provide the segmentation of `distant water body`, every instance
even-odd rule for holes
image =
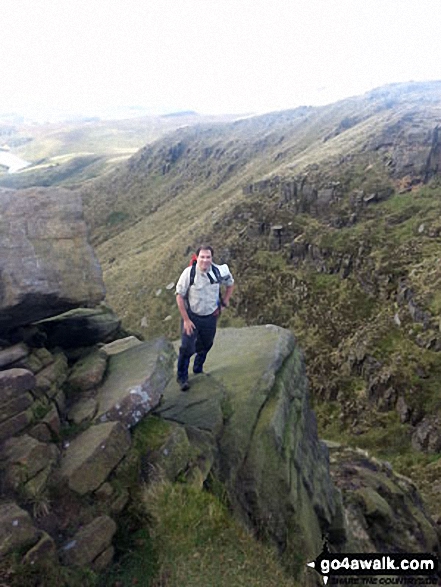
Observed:
[[[8,173],[13,173],[25,168],[29,166],[30,163],[11,153],[7,151],[0,150],[0,165],[8,168]]]

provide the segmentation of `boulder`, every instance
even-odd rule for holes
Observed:
[[[0,423],[0,442],[17,434],[24,430],[27,426],[31,424],[33,419],[33,415],[31,410],[26,410],[7,419]]]
[[[148,454],[143,456],[142,465],[143,479],[148,482],[165,478],[172,482],[183,479],[187,482],[201,489],[208,477],[216,461],[218,455],[215,438],[211,433],[192,426],[181,426],[169,420],[167,430],[162,429],[158,444],[150,438]]]
[[[61,424],[59,415],[55,404],[52,404],[48,411],[41,420],[34,425],[29,431],[29,435],[42,442],[48,443],[59,438],[61,430]]]
[[[26,369],[30,371],[35,374],[39,372],[45,367],[52,363],[54,359],[53,355],[49,351],[43,347],[37,348],[30,349],[30,354],[15,363],[14,362],[14,367],[18,367]]]
[[[12,364],[24,358],[29,354],[29,350],[27,346],[21,342],[17,344],[6,348],[0,351],[0,368],[3,368]]]
[[[100,266],[88,242],[86,225],[83,218],[81,197],[73,192],[58,187],[20,190],[0,190],[0,292],[0,331],[5,331],[84,305],[95,305],[103,299],[105,294]]]
[[[434,454],[441,452],[441,416],[437,415],[430,415],[423,418],[423,419],[417,426],[412,436],[412,447],[416,450]]]
[[[63,390],[59,390],[55,396],[53,397],[53,401],[60,415],[63,417],[66,415],[66,409],[67,411],[66,402],[66,395],[64,391]]]
[[[121,321],[106,305],[101,305],[95,308],[80,308],[69,311],[54,317],[42,321],[38,323],[39,328],[46,334],[49,348],[60,347],[64,349],[72,349],[78,347],[89,347],[101,342],[107,342],[113,339],[120,327]]]
[[[157,451],[150,455],[149,461],[149,465],[161,470],[162,474],[171,481],[175,481],[178,477],[178,475],[186,470],[193,456],[193,451],[184,427],[173,424],[167,438]]]
[[[33,397],[29,392],[24,394],[20,395],[14,399],[1,405],[0,422],[2,422],[24,411],[31,406],[34,401]]]
[[[100,349],[108,355],[108,356],[116,354],[128,349],[134,346],[136,346],[143,343],[139,339],[134,336],[130,336],[122,339],[117,340],[107,344]]]
[[[0,504],[0,557],[16,550],[32,547],[38,541],[40,533],[34,525],[30,516],[27,512],[19,507],[15,502],[9,501]]]
[[[215,470],[227,488],[230,501],[237,514],[251,527],[261,535],[269,537],[290,560],[319,555],[322,547],[322,534],[333,528],[334,520],[341,518],[341,502],[330,478],[327,448],[318,439],[314,415],[310,409],[307,383],[302,356],[291,333],[279,327],[268,325],[240,329],[230,328],[218,330],[214,346],[207,359],[206,368],[210,375],[198,375],[191,379],[191,387],[189,393],[182,393],[175,381],[169,383],[160,406],[155,410],[161,417],[178,422],[192,430],[199,429],[210,435],[218,449]]]
[[[26,434],[19,437],[11,438],[5,441],[1,447],[0,456],[2,467],[4,471],[4,480],[6,487],[14,491],[23,490],[25,494],[30,492],[27,491],[27,485],[38,476],[38,484],[41,490],[47,480],[50,473],[58,458],[58,448],[53,444],[42,443]],[[33,487],[29,486],[32,493]]]
[[[61,552],[61,558],[64,564],[71,566],[84,567],[92,564],[97,558],[96,568],[100,570],[110,563],[113,557],[113,549],[110,545],[117,528],[116,523],[106,514],[95,519],[84,527],[80,528],[73,538],[62,547]],[[106,561],[104,564],[102,558]]]
[[[34,389],[36,385],[36,380],[32,372],[22,369],[15,368],[13,369],[9,369],[5,371],[0,371],[0,404],[2,405],[14,399],[18,396]]]
[[[26,428],[33,420],[32,406],[34,402],[34,399],[30,392],[34,390],[36,386],[36,379],[32,372],[25,369],[17,368],[13,368],[0,372],[0,442],[17,434]]]
[[[131,444],[130,434],[120,422],[108,422],[103,424],[92,426],[78,436],[68,445],[62,458],[61,467],[61,476],[72,490],[82,495],[93,491],[99,487],[127,453]]]
[[[59,414],[55,405],[53,405],[42,419],[41,422],[48,426],[48,427],[53,435],[57,436],[60,434],[61,428],[61,424]]]
[[[328,443],[330,451],[331,475],[336,485],[342,493],[347,530],[346,552],[425,552],[440,553],[440,545],[436,526],[425,509],[420,495],[411,480],[395,473],[387,463],[371,457],[365,451],[345,447],[336,443]]]
[[[94,352],[90,353],[75,363],[68,377],[67,382],[70,391],[82,392],[90,390],[98,386],[102,382],[107,365],[107,355],[99,350],[95,350]]]
[[[57,353],[54,357],[53,362],[45,367],[36,374],[36,384],[34,392],[39,397],[44,396],[49,399],[53,399],[60,389],[66,380],[68,375],[68,364],[66,356],[62,353]]]
[[[94,572],[99,573],[103,571],[112,563],[115,552],[115,548],[111,545],[98,555],[92,562],[91,567]]]
[[[97,399],[99,406],[96,421],[102,422],[118,420],[129,428],[137,423],[158,404],[165,388],[172,375],[173,363],[175,356],[173,346],[163,338],[142,343],[110,357],[106,377],[102,385],[98,388]]]
[[[85,422],[90,421],[93,419],[97,412],[98,405],[96,400],[92,397],[89,398],[81,399],[74,404],[68,412],[67,419],[75,424],[79,425]]]
[[[23,561],[32,565],[46,561],[56,562],[57,556],[55,541],[45,532],[42,532],[41,538],[39,540],[26,554],[23,559]]]
[[[54,438],[50,429],[46,424],[42,422],[38,422],[38,423],[31,427],[27,432],[30,436],[41,442],[46,443],[52,442]]]
[[[42,365],[42,367],[45,367],[49,365],[54,361],[54,357],[50,351],[44,347],[33,349],[32,355],[33,353]]]
[[[155,409],[155,413],[166,419],[177,422],[186,426],[192,426],[198,429],[210,432],[214,438],[222,433],[224,422],[224,411],[228,409],[225,388],[217,378],[211,376],[209,380],[201,376],[194,379],[191,383],[191,395],[186,396],[172,380],[167,387],[160,405]],[[192,401],[196,395],[197,401]]]

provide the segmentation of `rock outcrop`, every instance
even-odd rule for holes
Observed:
[[[74,192],[58,189],[32,189],[20,191],[0,189],[0,328],[1,332],[87,304],[95,305],[104,298],[104,287],[100,266],[87,239],[86,225],[83,218],[81,199]]]
[[[104,293],[99,267],[87,241],[79,200],[69,192],[40,190],[19,193],[1,190],[0,201],[0,558],[20,553],[23,561],[33,565],[50,558],[53,564],[101,571],[113,560],[117,517],[131,500],[131,491],[139,485],[141,469],[147,482],[158,476],[184,480],[201,488],[214,480],[224,485],[234,512],[260,537],[268,538],[277,546],[287,567],[296,572],[321,552],[324,534],[337,551],[352,548],[377,551],[398,549],[438,551],[439,543],[435,526],[425,512],[415,488],[406,480],[393,475],[386,466],[352,453],[333,451],[330,472],[328,447],[318,437],[314,415],[309,406],[308,386],[302,355],[290,331],[272,325],[220,330],[205,367],[211,373],[194,376],[189,394],[182,394],[173,376],[176,355],[172,344],[163,338],[144,342],[121,331],[119,318],[100,302]],[[138,444],[137,425],[154,411],[165,426],[157,444]],[[435,422],[430,421],[415,441],[439,448]]]
[[[69,350],[73,356],[67,357],[58,347],[54,353],[43,347],[35,348],[21,341],[19,354],[14,351],[14,345],[3,350],[3,368],[0,372],[0,500],[8,499],[1,506],[0,557],[19,550],[24,553],[24,561],[37,564],[48,557],[55,563],[71,566],[88,567],[98,572],[110,564],[114,553],[112,540],[117,528],[114,518],[126,505],[129,497],[123,481],[117,481],[118,491],[110,484],[120,474],[124,480],[128,468],[137,468],[130,429],[159,404],[163,391],[171,377],[175,355],[172,344],[163,339],[135,344],[132,336],[128,341],[121,339],[119,345],[112,345],[109,354],[102,342],[90,347]]]
[[[310,409],[306,378],[302,356],[291,333],[278,327],[270,325],[237,329],[222,329],[218,333],[214,349],[206,361],[210,377],[198,376],[194,378],[189,394],[182,394],[174,381],[170,383],[164,394],[164,400],[156,411],[162,418],[210,433],[213,451],[217,456],[213,469],[225,484],[236,513],[261,536],[269,537],[288,558],[313,557],[321,551],[323,533],[330,533],[336,538],[341,530],[341,501],[330,479],[327,449],[318,437],[313,413]]]
[[[328,443],[330,451],[331,474],[335,485],[342,491],[345,517],[348,531],[346,548],[347,552],[376,552],[431,553],[440,554],[440,540],[436,526],[425,510],[415,485],[407,478],[393,472],[388,464],[371,457],[364,451],[350,448],[333,443]]]
[[[37,564],[49,556],[53,563],[76,567],[88,567],[98,573],[112,562],[117,516],[130,500],[130,483],[140,484],[135,470],[141,469],[147,483],[162,475],[173,481],[180,479],[201,488],[215,478],[223,484],[235,513],[258,535],[274,542],[292,572],[300,572],[306,559],[312,559],[321,552],[324,534],[336,550],[380,551],[386,550],[433,551],[439,548],[437,530],[421,503],[416,489],[407,479],[394,475],[387,466],[354,451],[331,447],[331,471],[328,446],[318,439],[314,415],[309,406],[308,387],[302,356],[290,331],[272,325],[220,330],[206,364],[209,373],[192,377],[190,393],[182,393],[173,377],[174,347],[163,339],[145,342],[128,339],[111,345],[111,354],[105,351],[107,345],[90,347],[69,360],[58,348],[57,353],[24,345],[28,354],[0,371],[3,405],[10,406],[12,394],[33,404],[23,410],[28,416],[23,429],[19,429],[0,444],[0,488],[4,500],[1,510],[0,556],[8,556],[12,549],[23,552],[25,561]],[[151,438],[144,454],[134,447],[131,428],[151,413],[150,421],[162,422],[158,443]],[[73,438],[63,440],[61,434],[69,431],[69,421],[81,426]],[[106,364],[103,376],[96,377],[96,359]]]
[[[336,552],[440,552],[440,540],[436,525],[427,512],[414,485],[409,479],[393,473],[389,465],[368,456],[365,452],[321,442],[317,435],[314,415],[309,406],[308,387],[301,354],[292,335],[286,330],[271,325],[238,329],[223,329],[218,332],[215,345],[207,360],[206,367],[210,375],[198,375],[191,379],[190,392],[183,394],[173,380],[168,386],[162,402],[154,413],[171,424],[169,433],[148,457],[150,476],[160,467],[168,479],[184,478],[199,485],[207,481],[209,471],[225,484],[230,502],[238,516],[258,535],[271,539],[282,553],[284,562],[292,568],[298,563],[321,552],[324,535]]]
[[[75,194],[64,190],[28,190],[21,192],[0,190],[0,557],[22,553],[24,562],[35,565],[50,557],[52,563],[101,570],[111,562],[114,554],[112,540],[117,528],[114,518],[125,506],[129,497],[123,482],[118,482],[118,492],[111,484],[119,470],[136,469],[130,429],[158,404],[171,375],[175,355],[172,344],[162,340],[144,343],[132,336],[125,341],[119,318],[103,303],[104,289],[100,268],[88,241],[80,200]]]

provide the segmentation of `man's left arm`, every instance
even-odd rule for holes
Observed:
[[[229,305],[229,301],[234,289],[234,284],[226,286],[225,293],[223,297],[223,305],[226,307],[230,306]]]

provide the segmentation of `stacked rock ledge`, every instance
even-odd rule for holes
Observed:
[[[131,428],[157,405],[170,378],[175,355],[172,345],[163,340],[145,343],[121,330],[121,320],[102,302],[105,292],[100,267],[88,240],[79,197],[73,192],[61,189],[13,191],[0,189],[0,377],[0,558],[22,553],[24,562],[34,565],[50,558],[54,564],[89,567],[98,572],[110,564],[114,553],[112,542],[117,527],[113,517],[120,513],[128,502],[130,495],[122,482],[112,482],[137,459],[131,447]]]

